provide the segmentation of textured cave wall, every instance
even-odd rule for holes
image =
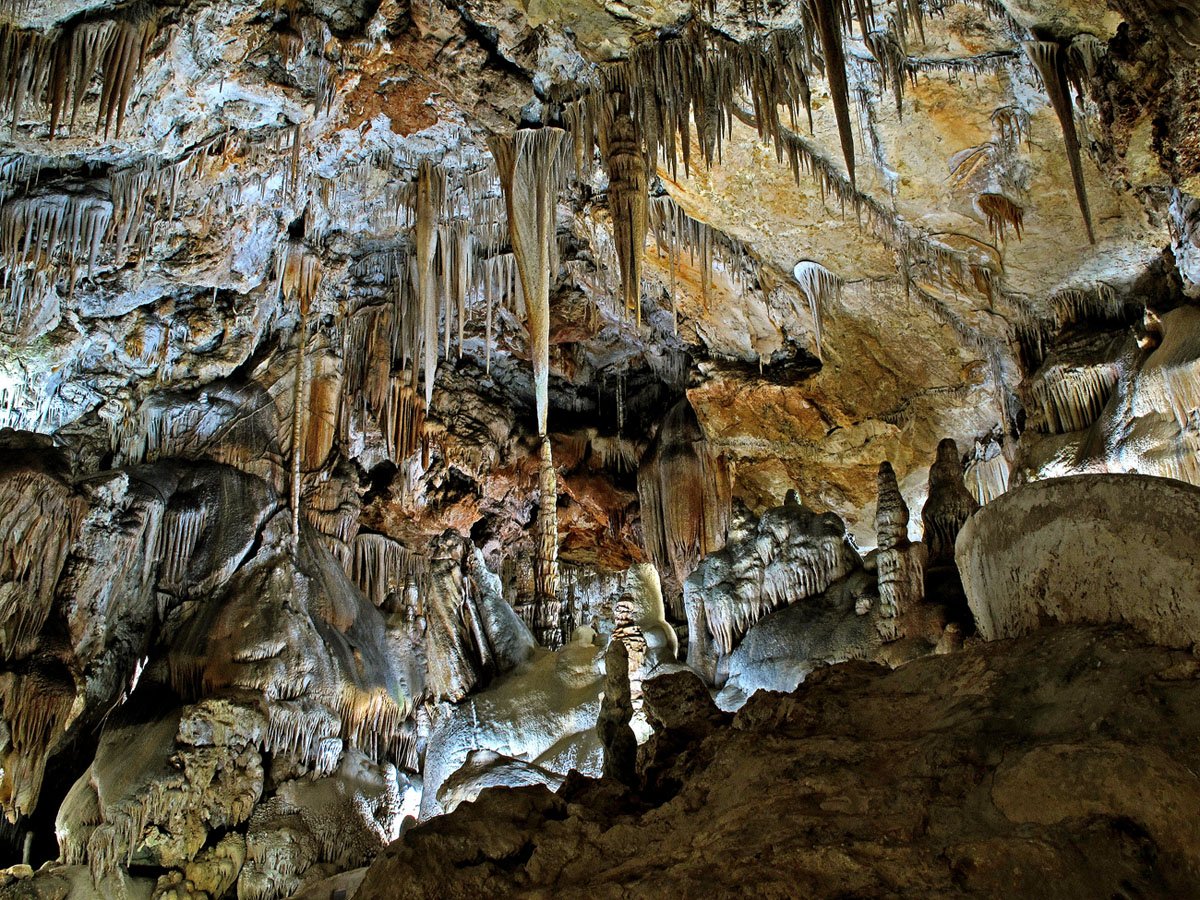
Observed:
[[[131,866],[154,868],[163,892],[187,880],[266,899],[367,859],[412,814],[449,808],[491,783],[553,783],[573,767],[595,772],[602,645],[620,639],[629,657],[635,727],[644,730],[641,680],[674,664],[678,643],[736,707],[757,687],[793,687],[815,666],[855,656],[896,661],[956,642],[944,607],[918,600],[898,617],[885,596],[899,558],[921,558],[919,523],[940,441],[957,441],[952,475],[982,503],[1023,481],[1084,472],[1132,470],[1200,482],[1200,429],[1195,41],[1154,6],[1035,2],[879,5],[872,26],[816,35],[829,4],[499,2],[181,2],[154,6],[94,0],[0,3],[0,391],[0,454],[0,802],[13,819],[11,859],[30,830],[47,859],[56,816],[63,860],[114,880]],[[533,327],[488,139],[524,125],[566,127],[551,218],[546,380],[535,379]],[[553,459],[560,587],[556,603],[534,597],[544,429]],[[888,459],[911,515],[908,539],[875,535],[878,465]],[[1037,61],[1027,42],[1054,44],[1066,81]],[[113,772],[129,736],[146,735],[135,765]],[[534,647],[533,633],[578,639],[558,655]]]

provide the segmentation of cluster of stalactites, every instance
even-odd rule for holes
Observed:
[[[924,542],[928,549],[929,566],[952,565],[954,561],[955,543],[958,533],[967,519],[979,509],[979,503],[966,487],[964,479],[964,466],[955,441],[948,438],[939,442],[935,460],[930,470],[928,496],[922,512]]]
[[[984,192],[977,197],[977,205],[986,218],[990,234],[997,242],[1006,239],[1007,229],[1011,227],[1015,233],[1018,240],[1022,240],[1022,232],[1024,224],[1024,211],[1022,207],[1004,194],[992,192]]]
[[[98,74],[101,85],[95,128],[103,127],[106,139],[112,129],[119,136],[135,81],[140,74],[159,24],[153,8],[141,3],[110,19],[80,19],[65,28],[44,32],[0,23],[0,113],[9,117],[14,133],[31,103],[40,103],[48,111],[50,137],[54,136],[65,119],[73,132],[82,106]]]
[[[384,535],[375,533],[360,533],[354,538],[346,572],[367,598],[378,608],[383,607],[390,596],[403,594],[410,585],[416,588],[418,600],[430,594],[430,560],[425,556],[413,552],[396,541]]]
[[[1040,371],[1029,387],[1032,401],[1028,423],[1029,428],[1046,434],[1062,434],[1085,429],[1098,419],[1116,386],[1120,375],[1120,367],[1116,362],[1090,366],[1053,366]]]
[[[68,293],[73,290],[81,268],[85,266],[89,277],[93,275],[97,261],[113,220],[113,204],[107,200],[88,196],[47,195],[12,199],[0,208],[0,265],[2,269],[3,289],[14,320],[19,323],[25,309],[37,303],[59,277],[66,277]]]
[[[706,308],[711,291],[714,260],[719,260],[723,269],[729,274],[735,288],[742,292],[761,285],[765,279],[759,259],[746,244],[692,217],[668,195],[660,195],[649,199],[649,227],[659,253],[666,253],[668,259],[670,290],[676,323],[678,318],[678,300],[677,283],[679,266],[685,254],[690,265],[698,268],[701,282],[701,299]]]
[[[639,466],[637,480],[645,547],[651,559],[663,575],[670,575],[681,585],[705,556],[723,548],[728,530],[732,499],[731,475],[727,461],[706,438],[686,397],[669,411],[653,444]]]
[[[1014,330],[1014,338],[1018,341],[1030,369],[1036,368],[1045,359],[1047,343],[1066,328],[1086,321],[1118,323],[1126,318],[1129,312],[1123,297],[1107,284],[1100,282],[1090,286],[1067,288],[1057,291],[1048,298],[1049,315],[1044,315],[1040,309],[1026,307]]]

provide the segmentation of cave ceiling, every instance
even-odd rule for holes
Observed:
[[[651,86],[677,107],[687,91],[711,92],[714,122],[678,135],[678,152],[654,154],[638,314],[622,308],[610,178],[587,138],[558,189],[550,314],[550,430],[562,479],[559,517],[563,559],[621,567],[641,559],[633,472],[666,409],[686,394],[707,437],[732,463],[734,497],[763,510],[794,487],[815,508],[836,511],[869,546],[876,466],[890,458],[910,500],[919,500],[936,443],[947,435],[980,458],[1018,436],[1028,416],[1022,387],[1036,366],[1027,349],[1088,317],[1118,330],[1138,325],[1148,277],[1158,294],[1181,290],[1165,252],[1180,239],[1172,185],[1187,185],[1196,151],[1180,131],[1164,135],[1163,117],[1187,120],[1194,75],[1187,32],[1159,37],[1154,8],[1123,9],[1096,2],[963,2],[873,7],[868,30],[851,20],[842,45],[850,134],[839,128],[837,95],[808,4],[777,2],[648,3],[349,0],[121,4],[97,0],[10,0],[0,5],[5,57],[1,227],[6,280],[0,331],[0,424],[54,434],[83,472],[179,453],[235,464],[284,485],[298,329],[305,335],[309,421],[303,490],[310,510],[344,502],[360,508],[362,524],[413,544],[450,528],[487,542],[491,560],[530,526],[537,451],[531,354],[489,139],[522,127],[567,126],[569,154],[582,102],[613,84],[635,84],[678,44],[742,66],[804,56],[809,108],[766,87],[776,124],[765,128],[745,84],[718,103],[720,87],[667,78]],[[436,375],[414,457],[400,458],[396,409],[369,376],[377,314],[417,257],[415,186],[422,163],[434,163],[447,180],[438,265],[449,302],[438,325]],[[1082,214],[1062,125],[1035,59],[1037,41],[1064,58],[1089,213]],[[279,411],[280,433],[261,440],[247,422],[268,406]],[[418,367],[393,346],[394,369]]]

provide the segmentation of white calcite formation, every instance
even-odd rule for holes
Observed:
[[[747,520],[731,529],[731,537],[722,551],[707,556],[686,583],[684,596],[689,626],[688,665],[712,681],[749,628],[774,611],[822,594],[829,586],[861,566],[861,561],[848,540],[844,524],[833,514],[818,514],[804,507],[792,492],[783,505],[766,512],[757,521]]]
[[[1195,577],[1200,551],[1192,537],[1200,525],[1200,489],[1179,482],[1138,475],[1087,475],[1038,482],[1014,489],[973,516],[960,534],[955,555],[980,635],[990,640],[1025,634],[1047,621],[1098,623],[1120,622],[1133,626],[1158,644],[1187,648],[1200,641],[1200,582]]]

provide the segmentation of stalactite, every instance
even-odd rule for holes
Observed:
[[[374,533],[361,533],[354,539],[349,576],[376,607],[382,607],[391,593],[403,593],[408,584],[416,586],[418,599],[428,597],[430,593],[430,561],[428,557],[415,553],[387,536]]]
[[[896,33],[890,30],[877,30],[866,33],[865,42],[878,63],[882,77],[882,86],[886,89],[890,84],[895,101],[898,115],[902,117],[904,83],[910,75],[907,57],[902,43]]]
[[[1088,427],[1099,418],[1119,379],[1120,370],[1116,362],[1084,367],[1064,366],[1053,366],[1038,372],[1029,388],[1033,400],[1027,426],[1042,433],[1060,434],[1078,431]]]
[[[25,672],[7,672],[0,674],[0,707],[9,732],[8,750],[0,758],[0,804],[9,820],[15,822],[18,815],[31,815],[35,809],[43,782],[47,760],[55,742],[62,738],[76,700],[74,686],[67,672],[51,674],[53,662],[44,665],[36,660]]]
[[[1071,172],[1077,199],[1089,242],[1095,244],[1095,239],[1084,178],[1080,144],[1074,120],[1074,110],[1068,87],[1071,77],[1068,67],[1067,55],[1055,41],[1030,41],[1025,43],[1025,50],[1040,73],[1053,109],[1061,125],[1067,157]]]
[[[28,653],[31,642],[41,630],[51,610],[55,589],[85,511],[83,501],[58,482],[34,471],[15,471],[7,474],[0,492],[0,652],[6,660]]]
[[[814,324],[818,356],[820,356],[823,341],[822,308],[839,301],[843,281],[835,274],[817,262],[809,260],[802,260],[794,267],[793,274],[808,302],[810,311]]]
[[[761,284],[765,276],[758,258],[746,244],[690,216],[671,197],[663,195],[650,198],[649,205],[650,230],[657,246],[668,254],[671,272],[675,273],[681,256],[686,253],[691,264],[700,268],[702,296],[707,301],[714,260],[718,260],[737,288],[744,291]],[[673,283],[671,289],[673,301],[676,291]]]
[[[1011,227],[1015,232],[1018,240],[1022,240],[1023,218],[1023,209],[1010,199],[1002,194],[986,192],[979,195],[976,201],[980,210],[986,217],[990,233],[996,241],[1002,241],[1006,235],[1006,228]]]
[[[838,127],[843,155],[851,188],[856,186],[855,175],[854,138],[850,120],[846,65],[842,41],[841,0],[811,0],[824,57],[825,69]]]
[[[154,555],[159,561],[158,585],[161,590],[174,592],[187,588],[187,572],[198,543],[207,525],[207,509],[203,506],[167,510],[163,525],[159,532],[159,542]]]
[[[66,277],[68,293],[73,290],[80,268],[86,267],[87,276],[92,278],[102,245],[113,221],[113,208],[110,202],[87,196],[50,195],[12,199],[0,208],[0,266],[4,271],[4,280],[10,287],[10,301],[16,306],[23,305],[29,282],[42,272],[51,278]]]
[[[689,403],[684,399],[669,411],[663,421],[656,439],[639,466],[637,482],[646,552],[664,576],[671,575],[681,585],[704,556],[724,546],[731,507],[731,475],[727,462],[707,440]]]
[[[519,130],[514,136],[495,136],[489,142],[496,159],[505,196],[514,254],[525,298],[533,362],[538,433],[544,436],[547,432],[549,356],[549,294],[554,265],[554,240],[557,193],[563,177],[562,163],[559,150],[564,134],[560,129]]]
[[[862,564],[847,541],[844,523],[832,514],[819,515],[805,508],[794,491],[789,491],[783,506],[766,511],[756,525],[741,533],[720,551],[707,556],[686,583],[686,605],[689,611],[689,665],[711,671],[713,650],[727,657],[753,625],[778,609],[820,594]]]
[[[424,349],[424,399],[427,408],[431,405],[437,365],[438,310],[437,275],[434,265],[434,256],[437,245],[437,223],[445,198],[445,171],[426,159],[419,166],[417,179],[416,224],[415,235],[418,289],[422,314],[422,342]]]
[[[641,323],[640,289],[642,261],[648,224],[648,185],[645,159],[637,133],[635,123],[628,110],[616,96],[608,99],[601,134],[602,155],[609,173],[609,206],[620,268],[625,312],[634,314],[638,327]]]
[[[991,121],[1003,145],[1010,151],[1016,150],[1022,139],[1028,140],[1031,134],[1029,116],[1028,112],[1018,106],[1006,105],[995,109],[991,116]]]
[[[1098,282],[1092,285],[1066,288],[1057,291],[1049,297],[1045,304],[1024,305],[1014,329],[1014,336],[1019,343],[1024,360],[1030,370],[1037,368],[1045,358],[1047,342],[1068,327],[1084,322],[1107,323],[1127,322],[1133,308],[1127,306],[1124,299],[1108,284]],[[1044,306],[1049,306],[1049,316],[1044,311]]]
[[[1011,465],[1003,450],[1001,443],[994,439],[986,442],[977,441],[974,453],[965,468],[965,479],[968,489],[980,505],[985,505],[1000,496],[1008,490],[1011,472]]]

